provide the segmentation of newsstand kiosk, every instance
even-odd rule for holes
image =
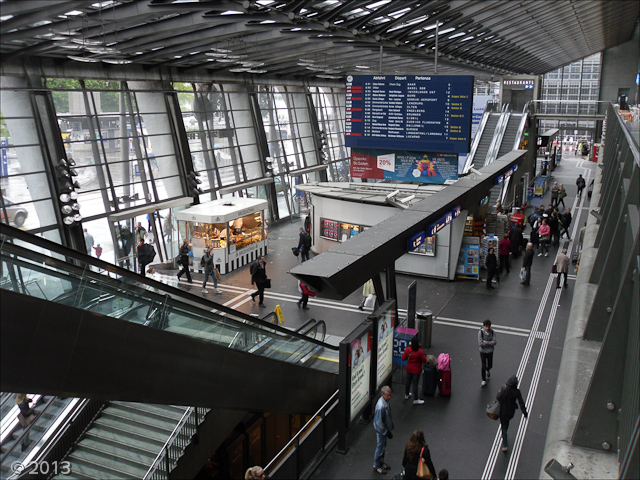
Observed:
[[[267,237],[268,233],[265,221],[268,205],[266,200],[240,197],[234,197],[226,199],[221,199],[194,206],[176,213],[180,237],[190,239],[194,258],[192,270],[201,272],[200,261],[206,247],[213,245],[214,263],[222,275],[254,261],[260,256],[267,254],[268,244]]]

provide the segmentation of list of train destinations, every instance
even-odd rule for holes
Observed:
[[[346,146],[379,149],[395,149],[449,153],[468,153],[470,148],[474,76],[404,75],[348,75],[346,86]]]

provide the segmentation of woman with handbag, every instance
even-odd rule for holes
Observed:
[[[299,280],[298,283],[298,291],[302,294],[301,298],[297,301],[298,308],[302,308],[304,311],[309,309],[307,305],[309,298],[316,296],[316,292],[312,288],[308,286],[303,282]]]
[[[548,256],[548,254],[550,239],[551,230],[547,220],[548,219],[544,218],[538,231],[540,247],[540,252],[537,256],[542,256],[544,251],[544,256]]]
[[[507,381],[505,385],[498,392],[496,399],[500,404],[500,411],[499,415],[501,426],[501,431],[503,443],[501,448],[502,452],[508,452],[508,441],[507,432],[509,424],[515,413],[518,404],[525,419],[529,417],[526,408],[521,392],[518,388],[518,380],[516,375],[512,375]]]
[[[423,430],[416,430],[411,436],[409,442],[405,448],[402,462],[405,472],[405,480],[418,479],[426,479],[435,478],[435,469],[430,456],[430,452],[426,443]],[[428,473],[426,471],[428,467]]]

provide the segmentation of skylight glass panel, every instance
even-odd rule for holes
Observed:
[[[391,0],[382,0],[377,2],[376,2],[366,6],[366,8],[371,9],[376,9],[388,3],[390,3]]]

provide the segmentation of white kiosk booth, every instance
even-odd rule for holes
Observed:
[[[214,262],[221,274],[230,272],[257,259],[260,255],[266,255],[268,247],[267,237],[268,233],[265,222],[268,205],[266,200],[240,197],[225,198],[193,206],[175,213],[181,238],[191,240],[194,257],[193,270],[201,272],[200,261],[206,247],[213,245]]]

